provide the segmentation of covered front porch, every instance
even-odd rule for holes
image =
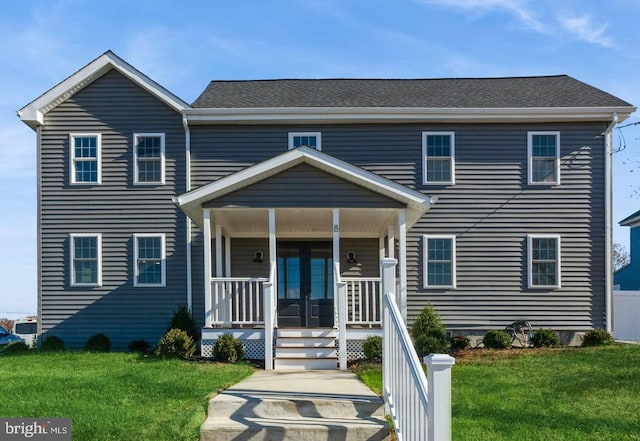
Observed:
[[[322,365],[346,370],[347,360],[363,357],[362,344],[367,336],[381,334],[381,299],[380,260],[386,257],[398,258],[396,286],[398,304],[406,320],[406,270],[407,230],[431,205],[429,197],[315,150],[303,147],[293,150],[179,197],[177,203],[200,228],[204,237],[205,326],[202,332],[202,354],[209,356],[217,338],[224,333],[232,333],[243,342],[247,358],[264,359],[266,369],[286,367],[285,359],[307,358],[330,360]]]

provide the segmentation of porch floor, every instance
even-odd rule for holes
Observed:
[[[259,371],[210,400],[207,419],[201,428],[201,441],[212,441],[246,439],[257,440],[325,440],[329,439],[352,440],[386,440],[389,436],[389,427],[384,417],[384,404],[382,399],[376,395],[351,372],[337,371]]]

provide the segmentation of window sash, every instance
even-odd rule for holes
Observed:
[[[101,234],[70,234],[70,247],[71,251],[70,256],[71,263],[70,267],[71,277],[71,286],[100,286],[102,282],[101,279]]]
[[[134,237],[134,286],[153,286],[157,287],[166,285],[166,267],[165,244],[165,234],[136,234]]]
[[[560,136],[559,132],[528,132],[528,154],[529,184],[560,184],[559,154],[560,144]]]
[[[164,133],[142,133],[140,134],[134,134],[134,140],[135,184],[165,184],[165,137]]]
[[[456,258],[455,260],[456,249],[455,236],[442,236],[424,235],[424,288],[456,288]]]
[[[70,174],[72,184],[99,184],[101,180],[101,163],[100,159],[101,153],[101,135],[92,133],[71,133],[69,136],[70,158],[71,169]]]
[[[561,241],[559,236],[551,236],[529,235],[528,239],[529,257],[529,288],[558,288],[561,286],[560,279],[560,245]]]
[[[455,132],[423,132],[423,184],[455,184]]]
[[[289,150],[302,146],[306,146],[321,151],[321,132],[290,132],[288,135],[288,146]]]

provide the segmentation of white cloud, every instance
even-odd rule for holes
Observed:
[[[611,48],[615,46],[614,39],[604,34],[608,27],[608,24],[594,24],[590,15],[585,14],[585,15],[574,17],[560,17],[557,19],[564,29],[577,39],[602,46],[607,48]]]
[[[527,0],[420,0],[422,3],[462,9],[470,12],[483,13],[491,12],[496,10],[505,12],[513,16],[523,25],[528,28],[538,32],[545,33],[548,31],[533,9],[529,7]]]

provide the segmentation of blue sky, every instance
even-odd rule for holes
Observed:
[[[107,50],[111,50],[186,101],[191,103],[212,79],[224,79],[359,77],[383,78],[486,77],[569,74],[639,106],[640,102],[640,66],[637,31],[640,3],[636,0],[324,0],[171,1],[167,0],[133,1],[36,0],[3,3],[0,27],[0,191],[5,198],[0,210],[0,316],[20,316],[37,311],[35,134],[15,116],[17,110]],[[614,217],[615,223],[640,208],[640,125],[623,129],[626,149],[614,155]],[[616,227],[613,241],[628,244],[628,229]],[[640,121],[637,112],[627,123]]]

